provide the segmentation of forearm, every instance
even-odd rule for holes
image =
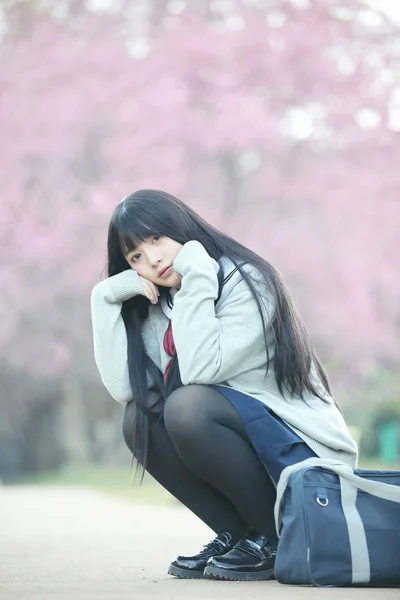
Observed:
[[[122,403],[126,403],[132,399],[132,392],[129,380],[127,353],[127,337],[125,325],[121,313],[123,301],[135,296],[141,293],[141,285],[137,274],[132,271],[126,271],[101,282],[94,287],[91,297],[91,310],[95,361],[104,385],[115,400]]]

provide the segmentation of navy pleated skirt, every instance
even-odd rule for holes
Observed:
[[[308,458],[317,456],[311,448],[281,419],[269,408],[259,400],[232,388],[218,385],[211,386],[221,393],[237,410],[247,434],[255,450],[267,469],[273,480],[277,483],[283,469],[288,466],[304,460]]]

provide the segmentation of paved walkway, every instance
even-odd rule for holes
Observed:
[[[400,589],[325,589],[285,586],[272,582],[221,582],[209,580],[179,580],[165,574],[170,559],[177,553],[196,551],[213,536],[201,522],[180,506],[143,506],[83,488],[70,487],[0,487],[0,599],[97,600],[150,600],[154,598],[181,600],[220,599],[241,600],[251,593],[251,600],[306,600],[314,598],[332,600],[400,600]]]

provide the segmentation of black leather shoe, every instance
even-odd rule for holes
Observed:
[[[274,578],[274,567],[276,555],[276,548],[270,545],[267,537],[263,535],[253,534],[247,534],[246,537],[242,538],[233,548],[222,556],[218,557],[215,556],[210,558],[204,571],[204,576],[218,579],[229,580],[244,580],[248,581],[257,580],[266,580]]]
[[[222,532],[217,535],[210,543],[206,544],[198,554],[191,556],[177,556],[171,563],[168,569],[168,574],[183,578],[202,578],[204,569],[206,566],[208,560],[212,557],[221,555],[229,551],[233,546],[232,534],[226,532]]]

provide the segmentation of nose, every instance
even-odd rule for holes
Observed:
[[[155,247],[151,247],[148,251],[148,259],[151,266],[156,267],[161,263],[162,259],[160,252],[160,250]]]

